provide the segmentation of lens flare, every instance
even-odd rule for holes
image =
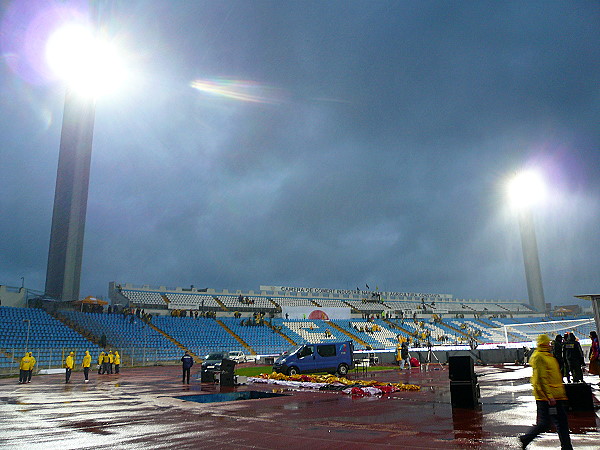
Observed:
[[[221,97],[239,101],[255,103],[272,104],[278,104],[284,101],[284,94],[281,89],[265,86],[252,81],[248,81],[228,79],[202,80],[198,79],[190,83],[191,87],[209,95]]]

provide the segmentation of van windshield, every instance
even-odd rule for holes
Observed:
[[[283,353],[283,355],[291,355],[295,353],[304,346],[302,345],[298,345],[290,348]]]

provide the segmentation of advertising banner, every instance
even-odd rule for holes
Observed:
[[[287,306],[282,306],[282,318],[287,319],[323,320],[339,319],[348,320],[351,318],[351,307],[328,307],[306,306],[299,306],[295,307]]]

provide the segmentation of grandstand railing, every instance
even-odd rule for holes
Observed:
[[[133,347],[131,348],[118,348],[121,358],[121,368],[134,367],[168,365],[179,365],[184,351],[177,350],[176,352],[152,347]],[[43,370],[64,368],[64,361],[73,349],[68,347],[51,348],[28,348],[27,352],[32,352],[37,361],[34,370],[34,375]],[[22,347],[1,349],[2,357],[0,361],[0,376],[11,376],[18,375],[20,370],[20,361],[26,350]],[[76,351],[74,371],[83,372],[81,364],[84,353]],[[95,349],[90,352],[92,359],[91,370],[98,370],[98,354]],[[228,348],[224,348],[219,351],[228,351]]]

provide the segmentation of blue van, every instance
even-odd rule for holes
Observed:
[[[301,373],[310,373],[321,372],[336,373],[342,376],[346,376],[349,370],[354,367],[353,355],[354,347],[352,341],[332,342],[312,344],[308,343],[299,345],[287,351],[275,360],[273,367],[273,372],[283,373],[289,375],[293,375]]]

